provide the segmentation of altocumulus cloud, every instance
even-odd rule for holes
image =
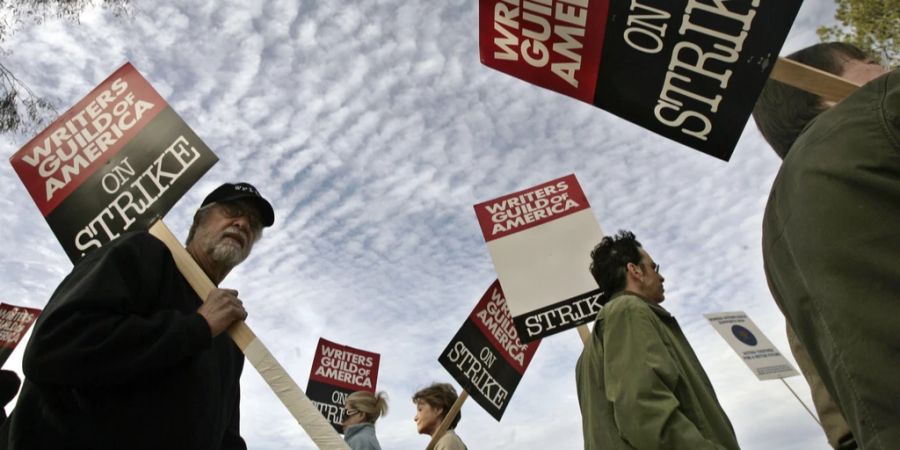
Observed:
[[[246,264],[235,271],[223,285],[239,288],[250,312],[249,324],[301,386],[305,387],[318,336],[383,354],[379,386],[391,395],[391,413],[377,424],[384,448],[421,449],[428,440],[415,434],[411,393],[434,380],[450,380],[436,359],[495,275],[470,205],[573,172],[579,179],[605,232],[631,228],[662,265],[667,279],[667,306],[680,320],[708,373],[745,449],[827,449],[822,433],[780,383],[759,383],[701,316],[706,311],[745,310],[782,351],[787,351],[782,318],[767,294],[759,247],[762,208],[779,162],[750,123],[731,162],[725,164],[653,135],[590,106],[529,85],[479,65],[476,6],[472,1],[410,2],[387,0],[346,3],[290,0],[256,2],[163,0],[135,5],[133,17],[117,18],[100,9],[87,10],[79,26],[54,20],[21,31],[9,40],[4,63],[39,93],[68,108],[124,61],[131,60],[222,160],[170,213],[166,222],[183,238],[193,211],[208,191],[224,180],[249,180],[274,202],[277,219]],[[574,331],[545,340],[500,424],[470,401],[458,431],[472,448],[499,449],[581,448],[581,426],[574,382],[574,365],[582,347]],[[11,212],[0,217],[0,236],[5,242],[0,268],[0,289],[6,302],[41,307],[71,266],[9,166],[0,167],[0,207]],[[243,377],[242,429],[251,449],[312,449],[312,444],[249,365]],[[806,2],[784,50],[791,51],[814,41],[814,29],[833,15],[831,2]],[[30,136],[6,136],[1,145],[9,156]],[[807,386],[798,378],[789,382],[808,400]],[[7,365],[19,371],[20,349]]]

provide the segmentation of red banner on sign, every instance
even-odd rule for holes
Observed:
[[[573,174],[533,187],[475,205],[475,211],[484,236],[487,242],[555,220],[590,207],[585,195]]]
[[[588,102],[593,104],[610,0],[481,0],[479,5],[480,53],[483,64],[542,87]]]
[[[69,196],[86,179],[105,164],[163,110],[168,104],[136,70],[131,64],[125,64],[11,157],[10,161],[41,212],[45,217]]]
[[[525,372],[538,347],[539,341],[526,344],[520,341],[511,315],[506,305],[506,301],[499,280],[495,280],[476,306],[470,315],[469,320],[475,324],[502,357],[521,375]]]
[[[0,365],[1,367],[40,314],[42,310],[38,309],[16,306],[4,303],[0,303]]]
[[[339,344],[320,338],[315,354],[310,376],[310,380],[341,387],[353,391],[364,390],[374,392],[376,387],[380,355],[378,354]]]
[[[130,63],[126,63],[77,104],[12,156],[10,161],[52,230],[73,263],[126,232],[146,229],[166,214],[181,197],[218,160],[210,149],[160,96]]]

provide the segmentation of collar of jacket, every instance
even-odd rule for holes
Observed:
[[[365,429],[371,427],[374,431],[374,424],[370,422],[362,422],[364,423],[355,424],[348,427],[344,430],[345,439],[349,438],[354,435],[361,432]]]
[[[627,295],[633,296],[638,298],[644,301],[657,316],[664,320],[675,320],[674,318],[668,311],[658,304],[649,301],[644,297],[636,293],[626,290],[618,292],[612,296],[607,304],[615,299],[620,296]]]

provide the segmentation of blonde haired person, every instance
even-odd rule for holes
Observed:
[[[429,386],[416,392],[412,399],[416,406],[417,412],[414,418],[419,433],[433,436],[458,397],[456,391],[449,383],[434,383]],[[435,445],[434,450],[466,450],[466,446],[454,431],[461,418],[461,413],[455,417],[448,430]]]
[[[344,439],[352,450],[382,450],[376,436],[374,425],[378,418],[387,414],[388,409],[387,402],[387,395],[383,392],[374,393],[367,391],[358,391],[349,395],[345,402],[344,418],[342,424],[344,431]]]

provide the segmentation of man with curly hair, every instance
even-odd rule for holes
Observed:
[[[659,267],[630,232],[620,231],[617,235],[604,237],[591,253],[591,272],[603,292],[605,304],[597,316],[591,337],[577,363],[576,376],[579,402],[582,414],[585,450],[650,449],[740,449],[732,425],[719,403],[709,379],[674,317],[660,305],[664,300],[664,277],[660,274]]]

